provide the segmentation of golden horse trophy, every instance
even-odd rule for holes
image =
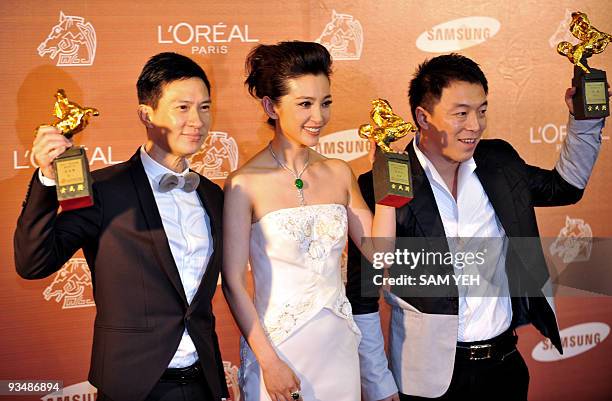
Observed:
[[[374,99],[372,103],[372,109],[369,116],[375,125],[367,124],[361,125],[358,131],[361,138],[372,139],[376,142],[376,154],[372,170],[375,199],[376,203],[389,206],[398,207],[404,206],[413,198],[412,183],[412,178],[409,159],[407,154],[393,152],[389,144],[409,134],[417,131],[416,126],[410,122],[404,121],[401,117],[394,113],[388,101],[381,99]]]
[[[574,118],[581,120],[607,117],[610,113],[609,106],[608,91],[609,85],[607,81],[605,71],[589,67],[587,60],[594,54],[598,54],[603,52],[612,39],[612,36],[593,27],[587,15],[581,12],[573,12],[570,24],[570,33],[581,42],[575,45],[565,41],[561,42],[557,45],[557,52],[566,57],[574,64],[574,76],[571,84],[576,88],[576,93],[573,98]]]
[[[82,107],[75,103],[69,101],[63,89],[58,89],[55,96],[56,97],[56,101],[54,105],[54,115],[60,120],[51,124],[51,125],[57,128],[69,139],[75,134],[83,130],[88,124],[91,116],[97,116],[100,114],[96,108]]]
[[[70,210],[93,206],[92,178],[90,173],[88,160],[84,148],[77,146],[73,146],[57,157],[53,162],[53,166],[56,178],[56,190],[59,202],[63,210]],[[58,89],[55,95],[54,114],[59,120],[50,124],[60,130],[63,135],[70,139],[74,135],[82,130],[88,125],[90,117],[99,115],[98,109],[88,107],[82,107],[68,99],[63,89]]]

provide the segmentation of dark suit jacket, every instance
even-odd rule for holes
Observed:
[[[561,343],[554,313],[540,289],[548,278],[542,247],[532,241],[521,241],[521,238],[539,236],[534,207],[565,205],[575,203],[581,198],[583,191],[566,182],[555,170],[546,170],[526,164],[510,144],[501,140],[480,140],[473,156],[477,166],[475,171],[510,241],[506,264],[511,294],[523,294],[512,298],[513,317],[512,327],[530,322],[562,352]],[[414,197],[411,202],[397,210],[396,237],[445,237],[445,232],[430,183],[416,156],[412,142],[407,146],[413,177]],[[420,316],[415,319],[406,318],[406,322],[425,322],[428,316],[439,322],[443,315],[458,315],[458,300],[455,292],[445,297],[403,298],[400,307],[408,307]],[[347,293],[355,314],[364,314],[378,311],[378,299],[362,297],[360,293],[361,271],[361,257],[355,245],[351,241],[349,250]],[[373,211],[374,203],[372,173],[368,172],[360,176],[358,181],[364,198]],[[448,330],[455,333],[455,338],[447,339],[449,347],[447,354],[451,369],[457,330]],[[432,362],[417,360],[414,364]]]
[[[35,173],[30,184],[14,237],[15,265],[20,276],[27,279],[44,278],[57,271],[81,247],[92,274],[93,289],[97,312],[95,322],[89,381],[114,401],[135,401],[144,399],[166,369],[176,350],[186,327],[196,347],[207,384],[215,400],[228,396],[211,303],[216,287],[222,260],[222,217],[223,193],[217,185],[202,177],[197,192],[210,219],[214,250],[199,288],[192,302],[188,304],[148,179],[137,151],[129,161],[93,172],[94,207],[58,213],[58,203],[54,187],[43,187]]]

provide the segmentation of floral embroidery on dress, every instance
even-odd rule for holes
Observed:
[[[285,303],[279,311],[273,316],[266,316],[264,325],[264,329],[273,343],[277,343],[285,339],[293,331],[294,327],[298,324],[305,313],[311,310],[314,303],[314,298],[303,299],[296,303]]]
[[[287,209],[281,210],[277,222],[278,227],[291,238],[298,243],[301,251],[307,258],[308,266],[318,270],[320,263],[324,262],[333,247],[345,238],[347,227],[347,221],[346,210],[343,205],[336,204],[330,205],[327,204],[323,205],[311,205],[306,207],[300,208],[298,213],[295,209]]]
[[[348,224],[346,209],[342,204],[323,204],[278,210],[270,215],[271,223],[276,227],[273,231],[296,243],[299,253],[298,257],[304,258],[296,266],[302,265],[315,274],[333,278],[335,276],[329,273],[340,269],[340,261],[331,260],[330,255],[336,250],[339,257],[345,244]],[[261,322],[268,337],[273,343],[278,344],[290,336],[296,328],[308,320],[323,307],[329,308],[334,314],[349,321],[353,330],[360,334],[352,318],[350,306],[344,294],[337,295],[329,292],[328,282],[324,280],[317,284],[323,286],[312,296],[298,295],[285,302],[279,302],[273,306],[269,305],[260,317]],[[321,294],[325,294],[325,299],[321,299]],[[339,302],[338,297],[343,299]]]
[[[332,310],[336,315],[347,320],[349,323],[353,331],[361,336],[361,333],[358,327],[353,318],[351,305],[347,297],[343,294],[339,294],[334,303]]]

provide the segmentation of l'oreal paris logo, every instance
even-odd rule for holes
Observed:
[[[537,361],[542,362],[551,362],[570,358],[586,352],[594,348],[606,339],[610,332],[610,328],[606,323],[598,322],[591,322],[575,325],[567,328],[560,331],[560,335],[564,354],[561,356],[548,339],[543,340],[536,345],[532,352],[532,358]]]
[[[546,123],[542,125],[529,127],[529,141],[533,144],[554,144],[557,151],[559,151],[567,134],[567,126],[564,124]],[[610,137],[602,134],[601,137],[602,140],[609,140]]]
[[[243,25],[237,24],[227,24],[222,22],[215,24],[191,24],[187,22],[178,22],[178,23],[165,26],[161,25],[157,25],[157,42],[160,44],[169,44],[190,45],[192,54],[227,54],[229,50],[229,45],[236,43],[256,43],[260,40],[252,37],[247,23]]]
[[[477,16],[456,19],[439,24],[424,32],[417,38],[416,45],[421,51],[436,53],[442,53],[462,50],[482,43],[497,34],[500,29],[500,22],[496,19],[491,17]]]

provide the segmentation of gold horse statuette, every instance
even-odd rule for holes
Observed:
[[[373,138],[376,142],[383,152],[389,153],[394,151],[389,146],[389,144],[407,135],[408,133],[417,131],[416,126],[410,122],[406,122],[399,116],[394,113],[388,101],[383,99],[374,99],[372,102],[372,109],[370,113],[370,117],[376,126],[368,124],[361,125],[358,132],[360,137],[366,139]]]
[[[587,73],[590,73],[585,60],[595,54],[602,53],[605,49],[612,39],[610,34],[600,31],[592,26],[586,14],[579,12],[574,12],[572,15],[572,20],[570,24],[570,31],[574,37],[580,40],[580,43],[573,45],[567,41],[560,42],[557,46],[557,50],[559,54],[565,56],[575,65],[579,67]]]
[[[54,114],[59,120],[49,125],[57,128],[69,139],[75,134],[83,130],[88,124],[91,116],[98,116],[99,114],[98,109],[87,107],[84,108],[76,103],[69,101],[63,89],[58,89],[55,95],[56,99],[54,106]]]

